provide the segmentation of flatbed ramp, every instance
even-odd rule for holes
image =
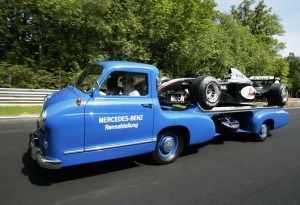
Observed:
[[[210,110],[203,109],[200,105],[198,105],[199,109],[206,113],[212,113],[216,114],[221,113],[229,113],[240,112],[253,111],[257,110],[276,109],[281,109],[284,107],[278,106],[265,106],[249,105],[233,106],[229,106],[215,107]]]

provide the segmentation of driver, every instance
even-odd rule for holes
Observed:
[[[122,85],[124,90],[123,95],[132,96],[140,96],[140,93],[135,89],[133,85],[134,85],[134,79],[131,75],[127,75],[123,77],[121,81],[122,81]]]

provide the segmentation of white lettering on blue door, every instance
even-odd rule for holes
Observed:
[[[139,127],[138,121],[143,121],[143,115],[131,115],[127,116],[117,116],[103,117],[99,117],[99,124],[105,124],[104,129],[107,130],[126,129],[130,129],[134,128],[135,129]],[[115,124],[115,123],[119,123],[120,124]],[[112,123],[114,124],[111,124]]]

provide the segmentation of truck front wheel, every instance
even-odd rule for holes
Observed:
[[[166,164],[174,162],[180,155],[183,149],[183,140],[182,135],[173,131],[165,131],[158,135],[155,150],[153,153],[153,157],[155,161],[159,164]]]

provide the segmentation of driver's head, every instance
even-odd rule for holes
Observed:
[[[133,85],[134,81],[133,77],[130,75],[126,75],[122,78],[121,82],[122,81],[123,88],[126,90],[130,89]]]

